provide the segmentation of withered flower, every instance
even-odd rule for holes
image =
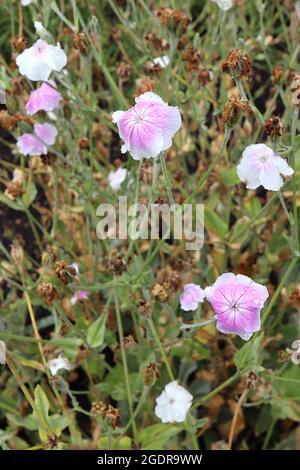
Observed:
[[[104,401],[98,401],[97,402],[93,402],[92,405],[91,409],[91,413],[102,416],[104,417],[108,408]]]
[[[144,77],[146,76],[143,77],[136,80],[137,88],[135,93],[134,94],[135,97],[137,97],[144,93],[148,91],[154,91],[155,85],[155,84],[154,80],[149,77]]]
[[[283,135],[284,129],[284,125],[281,119],[277,116],[271,116],[264,124],[264,128],[268,136],[269,136],[275,140],[276,140]]]
[[[211,80],[211,73],[209,70],[202,66],[199,66],[199,70],[198,77],[199,82],[202,86],[206,86]]]
[[[45,304],[50,305],[58,298],[58,294],[56,290],[52,284],[50,283],[42,283],[37,286],[36,291],[37,295],[43,298]]]
[[[76,269],[72,266],[67,265],[66,261],[60,260],[55,263],[55,273],[58,278],[66,285],[73,281],[77,273],[76,274]]]
[[[249,117],[253,117],[254,113],[250,105],[246,102],[242,101],[240,97],[232,96],[225,104],[221,119],[224,126],[232,127],[238,120],[242,113],[246,113]]]
[[[131,76],[131,67],[127,62],[123,61],[121,62],[119,62],[116,66],[116,73],[121,82],[126,83],[124,82],[128,82]]]
[[[182,54],[182,60],[187,63],[187,67],[188,71],[193,71],[198,70],[200,63],[203,59],[204,58],[203,51],[199,49],[194,48],[192,45],[189,45]]]
[[[156,283],[153,287],[151,291],[153,298],[162,302],[166,302],[168,299],[169,295],[168,288],[169,290],[169,285],[168,283],[164,283],[162,284]]]
[[[72,35],[72,39],[73,47],[78,50],[83,54],[86,53],[88,47],[88,43],[85,34],[82,32],[78,33],[73,33]]]
[[[126,349],[131,350],[135,348],[136,344],[136,342],[133,336],[132,335],[128,335],[123,338],[123,344],[125,348]]]
[[[160,7],[155,13],[157,17],[163,25],[164,25],[170,28],[174,27],[175,28],[179,27],[179,31],[183,34],[186,30],[188,25],[189,25],[190,21],[189,17],[179,10],[174,10],[170,8],[166,7]]]
[[[144,383],[146,386],[150,386],[153,385],[157,378],[158,379],[160,375],[160,367],[158,364],[154,363],[149,363],[144,370]]]
[[[252,63],[250,58],[248,54],[243,52],[236,48],[233,48],[230,52],[222,64],[222,71],[227,73],[232,74],[237,78],[243,77],[248,78],[251,72],[252,68]]]
[[[23,170],[21,170],[17,168],[15,168],[13,172],[13,179],[9,182],[6,183],[6,189],[4,193],[6,196],[13,200],[18,196],[21,195],[23,191],[22,186],[24,175]]]
[[[157,36],[155,32],[151,31],[152,32],[147,32],[144,36],[145,41],[149,43],[155,50],[166,50],[170,47],[169,46],[168,42],[164,39]]]

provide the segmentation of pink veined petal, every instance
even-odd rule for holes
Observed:
[[[60,71],[64,68],[67,63],[67,57],[65,51],[61,48],[59,44],[57,46],[49,45],[47,44],[41,55],[42,61],[50,67],[51,69],[56,71]]]
[[[46,81],[49,77],[51,72],[51,68],[46,64],[42,61],[37,51],[36,45],[35,45],[23,51],[20,55],[18,55],[16,59],[16,63],[19,68],[19,72],[24,75],[29,79],[33,81],[40,81],[38,80]]]
[[[56,127],[51,124],[45,123],[43,124],[35,124],[34,129],[34,131],[37,136],[41,141],[47,145],[53,145],[55,142],[57,134],[58,133]]]
[[[125,113],[125,111],[119,110],[112,113],[112,120],[113,122],[118,124],[120,120]]]
[[[163,148],[163,136],[161,130],[151,123],[144,123],[136,125],[134,125],[131,134],[129,138],[129,149],[131,154],[134,159],[147,158],[154,158],[159,155]]]
[[[278,191],[281,187],[283,184],[283,180],[277,168],[271,164],[270,165],[268,162],[263,165],[263,167],[260,172],[260,180],[265,189],[274,191]]]
[[[294,170],[290,167],[285,159],[281,157],[277,156],[276,155],[275,164],[278,170],[282,175],[291,176],[294,172]]]

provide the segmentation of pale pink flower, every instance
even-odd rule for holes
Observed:
[[[78,302],[87,300],[89,296],[89,292],[81,290],[77,290],[71,298],[71,304],[74,305]]]
[[[110,186],[113,190],[118,191],[121,187],[122,182],[126,179],[127,171],[126,169],[120,167],[114,172],[110,172],[108,176],[108,181]]]
[[[249,277],[242,275],[236,275],[232,273],[225,273],[220,276],[213,285],[205,289],[205,296],[212,306],[215,313],[217,322],[216,327],[220,332],[230,334],[236,334],[245,340],[249,340],[253,333],[260,330],[260,313],[266,300],[269,295],[266,287],[253,281]]]
[[[44,83],[38,88],[30,93],[29,99],[26,105],[26,110],[27,114],[33,115],[37,112],[42,110],[47,112],[52,111],[57,107],[62,97],[60,93],[54,89],[56,86],[55,82],[49,79],[48,83]]]
[[[124,140],[121,150],[124,154],[128,150],[135,160],[139,160],[144,157],[147,158],[154,158],[158,156],[160,152],[169,148],[172,144],[172,139],[174,135],[181,127],[181,117],[177,107],[168,106],[158,95],[152,92],[147,92],[135,98],[136,104],[127,111],[117,111],[112,114],[113,122],[117,123],[120,137]]]
[[[51,124],[46,123],[42,124],[34,124],[34,134],[26,133],[17,138],[17,146],[21,154],[25,155],[40,155],[47,154],[47,145],[53,145],[55,142],[57,134],[57,128]]]
[[[67,57],[64,51],[59,44],[55,46],[49,44],[41,39],[39,39],[33,46],[25,50],[16,58],[16,62],[19,68],[20,73],[33,81],[40,81],[38,80],[47,81],[52,71],[61,71],[67,62]]]
[[[264,144],[254,144],[249,146],[244,150],[240,164],[237,167],[237,174],[241,180],[247,183],[247,189],[255,189],[262,185],[266,190],[278,191],[284,183],[281,175],[291,175],[295,172],[288,164],[286,160],[275,154],[273,150],[268,146]]]
[[[183,292],[180,297],[180,303],[181,309],[185,311],[189,311],[196,310],[198,307],[199,303],[203,302],[205,296],[204,294],[204,290],[200,288],[200,286],[191,283],[184,286]]]

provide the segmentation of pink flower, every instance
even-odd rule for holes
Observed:
[[[64,51],[59,44],[56,46],[50,45],[41,39],[39,39],[33,46],[23,51],[16,59],[16,64],[18,65],[20,73],[33,81],[40,81],[38,80],[47,81],[52,71],[61,71],[67,62],[67,57]]]
[[[83,301],[88,299],[89,295],[89,292],[85,291],[84,291],[79,290],[75,292],[71,299],[71,304],[74,305],[79,301]]]
[[[180,297],[180,305],[182,310],[187,311],[196,310],[198,307],[199,303],[203,302],[205,296],[204,294],[204,290],[200,288],[200,286],[191,283],[186,285],[185,284],[183,292]]]
[[[246,182],[248,189],[255,189],[262,185],[266,190],[278,191],[284,183],[281,175],[292,175],[294,171],[283,158],[275,154],[271,148],[264,144],[254,144],[249,146],[244,150],[240,164],[237,167],[237,173],[240,179]]]
[[[177,107],[168,106],[159,96],[152,92],[147,92],[135,98],[136,104],[126,112],[122,111],[117,111],[112,114],[113,122],[117,123],[119,134],[124,143],[121,149],[122,153],[129,151],[132,156],[135,160],[139,160],[143,157],[148,158],[154,158],[158,156],[160,152],[169,148],[172,144],[172,139],[174,135],[181,127],[181,117]]]
[[[126,179],[127,171],[126,169],[120,167],[114,172],[110,172],[108,176],[108,181],[110,186],[113,190],[118,191],[121,187],[122,182]]]
[[[62,97],[60,93],[55,90],[56,86],[55,82],[49,79],[48,83],[44,83],[38,88],[30,93],[29,99],[26,105],[26,113],[32,115],[41,110],[46,111],[53,111],[58,105]]]
[[[249,340],[254,332],[260,330],[260,312],[269,294],[267,288],[253,281],[249,277],[242,275],[236,275],[232,273],[225,273],[220,276],[213,285],[205,289],[205,295],[207,299],[211,304],[216,315],[216,327],[220,332],[228,334],[236,334],[245,340]]]
[[[57,128],[51,124],[46,123],[42,124],[34,124],[34,134],[26,133],[17,138],[17,146],[20,152],[24,155],[40,155],[47,154],[47,145],[53,145],[55,142],[57,134]]]

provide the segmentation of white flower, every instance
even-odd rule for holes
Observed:
[[[23,6],[27,6],[31,4],[32,0],[21,0],[21,5]]]
[[[126,179],[127,171],[126,169],[120,167],[117,171],[113,172],[110,172],[108,176],[108,181],[110,186],[113,190],[117,191],[120,189],[121,185],[122,182]]]
[[[230,10],[228,9],[232,8],[234,1],[232,0],[211,0],[219,6],[219,8],[225,11]]]
[[[61,355],[60,354],[57,358],[49,360],[47,364],[50,370],[52,375],[56,375],[58,371],[63,369],[67,370],[71,370],[74,368],[69,361],[69,360]]]
[[[275,154],[273,150],[268,146],[264,144],[254,144],[249,146],[244,150],[240,164],[237,167],[237,174],[241,180],[247,183],[246,187],[249,189],[255,189],[262,185],[266,190],[278,191],[284,183],[281,175],[291,175],[295,172],[288,164],[286,160]]]
[[[166,385],[165,389],[161,394],[156,400],[155,414],[163,423],[174,422],[184,422],[187,413],[192,403],[193,396],[175,381],[173,381]]]
[[[50,45],[46,42],[40,39],[39,39],[33,46],[25,50],[16,58],[16,62],[19,68],[20,73],[33,81],[40,81],[38,80],[47,81],[52,71],[61,71],[67,62],[67,57],[64,51],[59,44],[56,46]]]
[[[153,63],[156,65],[158,65],[162,68],[164,68],[168,66],[170,62],[170,58],[169,57],[165,55],[166,56],[158,57],[157,57],[153,59]]]

